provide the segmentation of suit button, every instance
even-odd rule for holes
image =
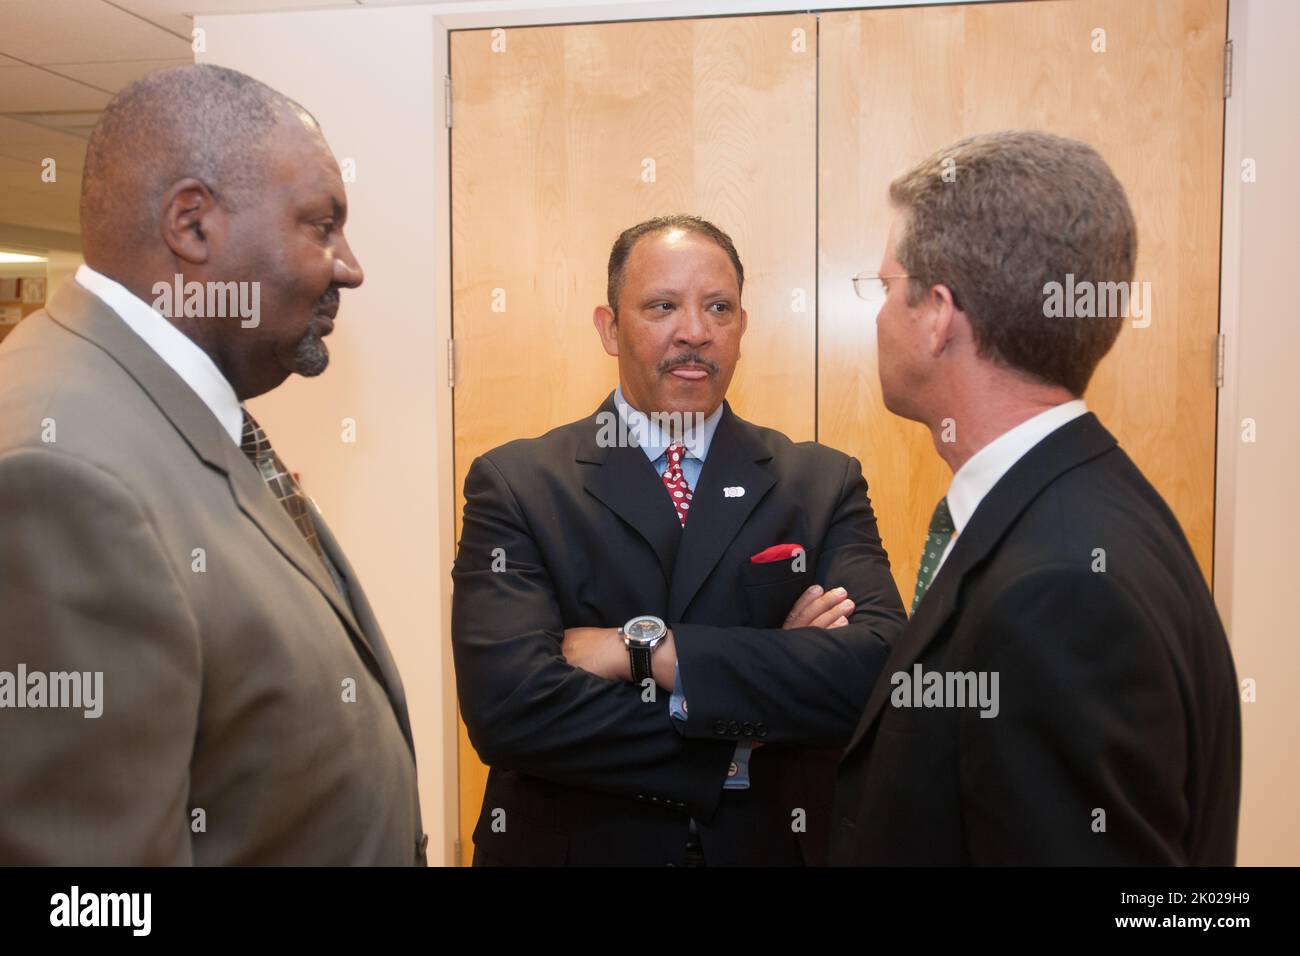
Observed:
[[[761,738],[767,736],[767,730],[766,725],[760,722],[756,725],[755,730],[756,735]]]
[[[727,728],[730,735],[740,735],[740,724],[736,721],[730,721]]]
[[[714,729],[716,735],[725,735],[727,731],[727,725],[725,721],[719,720],[715,722]]]
[[[754,736],[755,732],[755,725],[750,722],[744,722],[742,729],[743,736],[750,737]]]

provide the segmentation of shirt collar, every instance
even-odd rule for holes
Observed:
[[[211,411],[226,432],[238,446],[243,425],[243,412],[233,388],[206,352],[158,312],[119,283],[82,264],[74,275],[76,282],[105,303],[190,387]]]
[[[974,454],[954,475],[946,498],[956,534],[960,534],[983,499],[1006,473],[1026,454],[1052,432],[1088,411],[1083,399],[1076,399],[1055,406],[1032,417],[1004,433]]]
[[[642,448],[652,463],[662,456],[676,436],[686,445],[687,456],[704,461],[724,408],[723,402],[708,417],[702,417],[702,413],[688,414],[678,417],[656,413],[648,415],[630,406],[624,398],[620,385],[616,388],[613,398],[630,440]]]

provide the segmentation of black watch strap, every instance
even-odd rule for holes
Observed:
[[[639,685],[643,683],[645,679],[653,677],[651,661],[652,648],[628,646],[630,656],[633,682]]]

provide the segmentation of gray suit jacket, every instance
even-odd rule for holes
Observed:
[[[412,864],[425,860],[411,735],[401,680],[360,584],[318,512],[319,538],[346,582],[350,605],[247,459],[196,394],[102,301],[68,280],[45,309],[25,319],[0,346],[0,857],[0,864]],[[101,716],[75,705],[73,677],[51,678],[42,696],[40,675],[81,673],[86,690],[102,672]]]

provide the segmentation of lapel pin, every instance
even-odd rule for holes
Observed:
[[[745,493],[744,487],[740,486],[729,486],[724,488],[724,497],[731,498],[735,498],[742,497]]]

